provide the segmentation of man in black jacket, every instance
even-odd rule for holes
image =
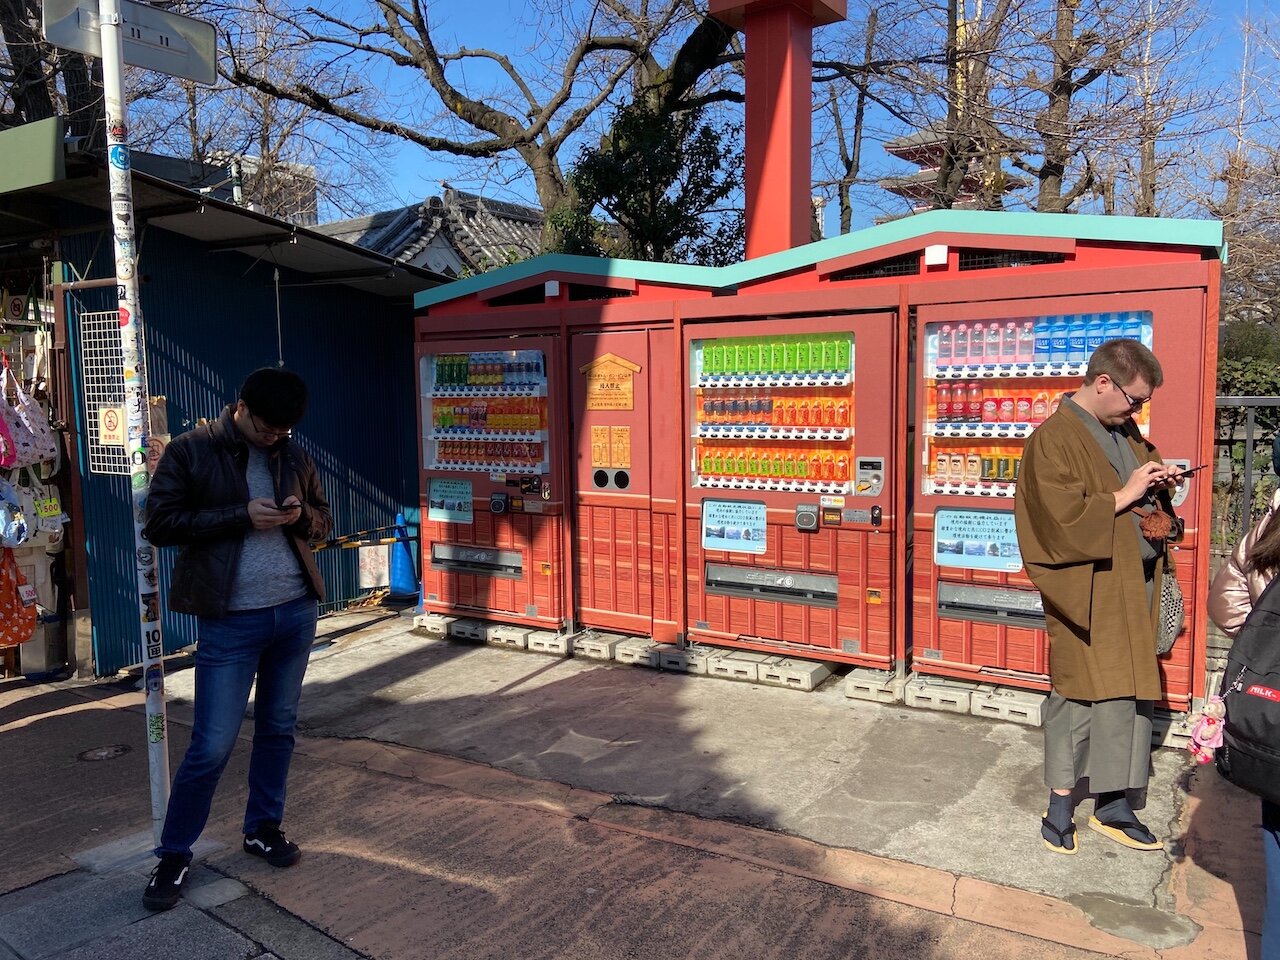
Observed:
[[[143,535],[156,546],[179,546],[168,602],[170,610],[198,616],[195,713],[191,743],[174,780],[160,845],[155,851],[160,860],[143,895],[146,908],[164,910],[178,903],[191,859],[191,848],[205,827],[217,783],[234,747],[256,677],[255,726],[248,779],[249,793],[243,825],[245,851],[281,868],[296,864],[302,853],[280,830],[302,681],[315,635],[318,604],[325,589],[309,544],[328,537],[332,518],[313,461],[291,438],[292,427],[302,419],[307,403],[306,385],[294,372],[265,367],[249,374],[236,404],[227,407],[219,419],[174,439],[160,460],[151,483]]]

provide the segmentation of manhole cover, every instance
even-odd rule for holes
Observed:
[[[76,759],[83,761],[99,761],[115,759],[129,753],[132,748],[125,744],[110,745],[92,748],[79,754]]]

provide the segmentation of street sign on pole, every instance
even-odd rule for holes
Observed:
[[[170,790],[162,637],[155,550],[142,536],[150,479],[147,467],[150,432],[150,409],[134,224],[128,118],[123,82],[124,62],[206,83],[213,83],[214,30],[212,25],[125,0],[97,0],[96,11],[73,5],[77,0],[46,0],[43,14],[46,40],[102,59],[107,142],[107,166],[113,230],[124,396],[123,444],[129,455],[133,530],[131,564],[135,569],[141,650],[144,678],[150,788],[154,840],[159,847]]]
[[[126,64],[210,85],[215,82],[216,34],[213,24],[130,0],[118,0],[122,21],[120,35]],[[102,59],[101,14],[96,0],[44,0],[42,8],[42,26],[45,39],[51,44]]]

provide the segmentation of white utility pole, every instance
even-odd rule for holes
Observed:
[[[141,537],[149,485],[146,462],[150,425],[143,319],[138,287],[137,248],[134,226],[128,118],[123,79],[127,50],[134,54],[127,59],[132,64],[212,84],[214,39],[213,25],[140,5],[132,0],[98,0],[96,13],[78,5],[77,0],[47,0],[43,8],[44,35],[52,43],[101,57],[105,100],[107,153],[119,316],[119,330],[125,400],[134,539],[132,547],[136,579],[144,684],[153,833],[158,846],[167,808],[170,784],[159,589],[154,549]]]

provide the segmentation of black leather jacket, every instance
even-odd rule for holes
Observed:
[[[247,506],[250,499],[246,477],[249,444],[232,421],[233,407],[227,406],[220,418],[177,437],[169,444],[154,473],[148,495],[143,536],[155,546],[176,546],[180,548],[167,600],[171,611],[210,617],[225,616],[245,533],[252,529]],[[299,520],[283,529],[317,600],[324,600],[324,584],[308,543],[328,538],[332,518],[312,460],[300,446],[287,439],[268,450],[269,467],[275,480],[277,501],[293,495],[303,504]]]

